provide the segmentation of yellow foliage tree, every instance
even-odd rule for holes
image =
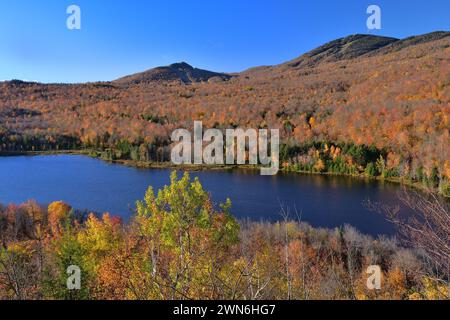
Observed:
[[[48,207],[48,218],[51,231],[54,236],[61,235],[65,224],[68,220],[71,209],[70,206],[61,201],[51,203]]]

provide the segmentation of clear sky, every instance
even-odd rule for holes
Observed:
[[[0,0],[0,80],[19,79],[44,82],[78,82],[112,80],[121,76],[180,61],[185,61],[196,67],[217,71],[230,72],[241,71],[249,67],[281,63],[294,58],[330,40],[356,33],[369,33],[400,38],[440,30],[450,31],[450,0],[444,0],[321,0],[97,0]],[[367,30],[367,18],[366,9],[370,4],[380,5],[382,14],[382,30]],[[81,30],[70,30],[66,27],[67,7],[74,4],[81,8]]]

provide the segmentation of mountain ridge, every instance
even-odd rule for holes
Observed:
[[[138,73],[126,76],[113,81],[113,83],[122,84],[137,84],[156,81],[180,81],[185,84],[197,82],[209,81],[210,79],[215,78],[218,80],[227,80],[232,77],[227,74],[210,71],[192,67],[192,66],[185,62],[178,62],[180,63],[175,63],[168,66],[161,66]]]
[[[132,85],[147,84],[159,82],[171,82],[176,81],[186,85],[195,83],[206,82],[222,82],[227,81],[233,78],[245,77],[261,73],[269,73],[275,70],[280,70],[308,68],[315,67],[323,63],[327,63],[353,59],[361,57],[369,57],[377,55],[384,55],[393,52],[400,51],[406,48],[429,42],[438,40],[450,36],[450,31],[436,31],[428,33],[414,36],[401,39],[389,37],[366,34],[355,34],[333,40],[328,42],[289,61],[276,65],[269,65],[257,66],[238,72],[232,73],[218,72],[196,68],[185,62],[179,62],[171,64],[167,66],[160,66],[140,72],[124,76],[111,81],[103,81],[72,84],[67,85],[74,85],[100,83],[106,85]],[[19,86],[24,86],[34,84],[45,84],[14,79],[9,81],[2,81],[9,84]],[[65,83],[47,83],[57,85],[66,85]]]
[[[194,68],[186,63],[174,64],[116,82],[102,82],[71,85],[27,83],[16,81],[0,84],[0,151],[32,151],[90,149],[98,151],[107,159],[141,159],[159,162],[170,160],[171,133],[177,128],[192,128],[192,121],[202,121],[205,128],[276,128],[280,130],[280,142],[283,146],[282,162],[299,170],[313,170],[365,174],[377,163],[381,156],[386,173],[420,182],[425,177],[435,182],[437,177],[446,177],[450,181],[449,117],[450,113],[449,67],[450,32],[439,32],[400,40],[361,35],[347,37],[298,57],[297,64],[290,62],[270,67],[259,67],[243,73],[216,77],[217,73]],[[367,149],[369,157],[362,161],[358,149],[370,147],[378,152],[377,156]]]
[[[408,47],[428,42],[438,40],[450,36],[450,32],[446,31],[436,31],[428,33],[409,37],[401,39],[390,37],[365,34],[355,34],[333,40],[303,54],[292,60],[277,65],[257,66],[251,68],[240,72],[232,73],[223,73],[195,68],[185,62],[175,63],[168,66],[161,66],[142,72],[126,76],[110,82],[118,84],[139,84],[144,82],[161,81],[179,81],[186,84],[208,81],[214,81],[216,82],[227,81],[233,78],[260,72],[269,72],[275,68],[293,68],[314,67],[322,63],[335,62],[345,60],[351,60],[356,58],[399,51]]]

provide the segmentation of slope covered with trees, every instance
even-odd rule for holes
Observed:
[[[110,82],[79,84],[44,84],[13,81],[0,83],[0,151],[55,150],[89,148],[106,159],[132,159],[138,161],[169,161],[170,135],[175,128],[192,128],[194,119],[203,121],[204,127],[215,128],[245,127],[254,128],[280,128],[282,140],[281,155],[284,167],[291,170],[356,174],[389,177],[398,177],[436,187],[448,193],[450,174],[449,122],[450,108],[450,32],[437,32],[401,40],[381,37],[358,35],[336,40],[287,63],[275,66],[254,68],[241,73],[228,75],[213,73],[193,68],[184,63],[156,69]]]
[[[192,181],[187,173],[179,179],[174,172],[171,183],[156,194],[150,187],[143,201],[137,203],[136,213],[128,224],[106,213],[102,216],[77,214],[64,202],[55,202],[44,208],[31,201],[19,206],[0,207],[0,299],[246,299],[250,300],[269,299],[449,299],[448,268],[448,248],[439,248],[414,241],[407,250],[392,239],[382,238],[374,239],[360,234],[351,227],[333,230],[315,229],[303,223],[290,221],[286,213],[284,221],[276,224],[252,223],[237,223],[230,213],[231,203],[227,202],[217,209],[198,180]],[[382,272],[381,290],[369,290],[366,285],[368,265],[380,265]],[[77,266],[81,271],[81,286],[79,290],[67,290],[68,266]],[[445,241],[445,234],[433,233]],[[429,211],[424,217],[430,218]]]

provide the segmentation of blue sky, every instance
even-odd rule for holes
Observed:
[[[276,64],[292,59],[330,40],[356,33],[368,33],[402,38],[438,30],[450,30],[450,0],[342,0],[338,1],[270,0],[145,0],[0,0],[0,80],[17,79],[45,82],[81,82],[113,79],[157,66],[183,61],[204,69],[228,72],[240,71],[253,66]],[[382,12],[382,30],[368,30],[366,24],[367,17],[366,10],[370,4],[380,5]],[[81,30],[68,30],[66,26],[66,8],[74,3],[81,8]]]

